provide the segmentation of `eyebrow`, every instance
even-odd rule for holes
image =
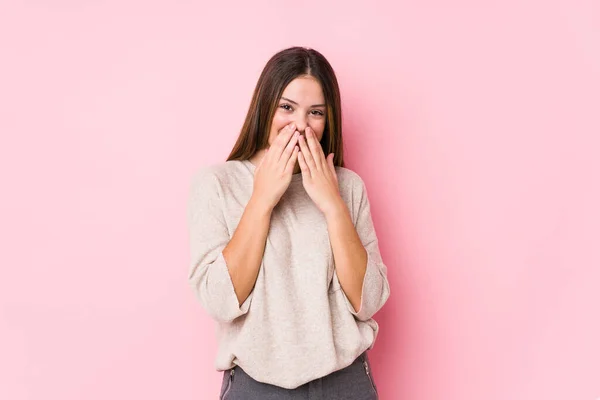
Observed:
[[[296,105],[298,105],[298,103],[290,99],[286,98],[282,96],[281,99],[288,101]],[[327,105],[325,104],[315,104],[310,107],[324,107]]]

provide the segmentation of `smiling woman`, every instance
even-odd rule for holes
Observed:
[[[219,346],[215,367],[223,373],[220,399],[310,398],[321,399],[377,399],[378,395],[367,352],[373,348],[379,327],[372,317],[384,305],[390,294],[386,265],[381,258],[365,185],[359,175],[343,165],[340,93],[333,69],[320,53],[312,49],[293,47],[275,54],[267,63],[258,81],[243,128],[226,162],[201,168],[193,177],[188,205],[191,254],[189,282],[205,309],[216,320]]]
[[[271,144],[280,131],[287,125],[294,122],[296,129],[301,137],[298,139],[305,140],[306,129],[311,129],[319,142],[322,140],[325,129],[326,117],[325,119],[326,106],[320,84],[314,77],[307,75],[296,78],[287,85],[279,102],[279,106],[275,112],[272,121],[269,140],[269,144]],[[254,162],[261,159],[264,154],[260,150],[250,159]],[[300,166],[297,162],[294,169],[294,173],[300,172]],[[312,104],[313,100],[318,103]],[[299,151],[303,150],[299,147]]]
[[[325,155],[334,153],[334,165],[344,167],[341,129],[342,119],[339,86],[332,67],[322,55],[315,50],[298,47],[293,47],[275,54],[267,63],[258,80],[247,115],[239,136],[227,160],[241,160],[253,157],[252,161],[259,160],[281,130],[286,125],[294,121],[300,134],[304,134],[305,127],[310,126],[316,134]]]

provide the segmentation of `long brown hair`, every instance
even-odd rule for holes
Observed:
[[[322,54],[313,49],[295,46],[281,51],[272,56],[265,66],[257,82],[245,120],[238,138],[227,160],[246,160],[250,158],[258,151],[267,147],[273,117],[282,94],[287,85],[297,77],[309,75],[313,77],[320,83],[326,103],[326,122],[324,132],[320,142],[325,156],[334,152],[334,165],[344,167],[343,152],[341,103],[339,87],[333,68]]]

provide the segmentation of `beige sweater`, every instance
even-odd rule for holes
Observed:
[[[188,281],[203,307],[216,322],[216,333],[219,345],[214,367],[220,372],[238,365],[255,380],[291,389],[350,365],[362,352],[373,347],[378,331],[378,323],[371,318],[385,303],[390,294],[386,265],[382,261],[372,220],[366,189],[359,175],[347,168],[336,167],[340,192],[351,213],[352,219],[368,255],[368,262],[362,290],[362,302],[358,313],[354,310],[340,285],[336,272],[325,218],[303,188],[301,172],[293,175],[290,185],[273,211],[263,258],[254,288],[240,307],[222,252],[232,236],[253,191],[253,175],[255,167],[249,160],[225,162],[201,168],[195,173],[191,183],[187,214],[190,237],[191,258]]]

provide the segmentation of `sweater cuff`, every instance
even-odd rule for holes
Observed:
[[[361,292],[361,302],[359,310],[356,311],[343,290],[341,290],[348,309],[359,321],[368,321],[383,305],[389,296],[389,287],[387,281],[382,273],[379,265],[374,261],[369,253],[367,253],[367,265]]]
[[[207,276],[204,281],[205,289],[200,291],[203,302],[209,314],[218,321],[227,323],[248,312],[254,292],[254,289],[240,306],[234,288],[225,259],[221,251],[214,262],[208,266]]]

